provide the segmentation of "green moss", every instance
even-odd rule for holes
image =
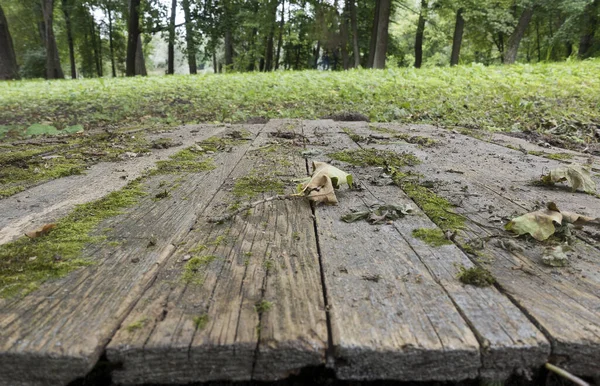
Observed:
[[[111,193],[99,200],[78,206],[73,212],[57,223],[55,228],[48,234],[34,239],[23,237],[15,241],[0,246],[0,297],[4,297],[28,293],[34,290],[44,281],[61,277],[78,268],[91,264],[93,262],[82,257],[83,250],[86,245],[101,240],[103,236],[93,236],[92,232],[101,221],[119,214],[122,210],[135,204],[144,194],[138,180],[132,182],[122,189]]]
[[[222,235],[218,236],[212,241],[208,243],[208,245],[215,246],[225,245],[227,244],[229,240],[227,235]]]
[[[268,273],[270,271],[274,268],[274,264],[273,260],[268,259],[270,260],[265,260],[264,264],[263,264],[265,269]]]
[[[549,159],[558,160],[569,160],[573,158],[573,154],[565,153],[550,153],[552,154],[547,154],[545,157]]]
[[[273,303],[265,300],[261,300],[261,301],[255,304],[255,311],[260,314],[269,311],[272,307]]]
[[[207,249],[207,246],[202,244],[200,244],[195,247],[189,250],[189,253],[192,254],[198,254],[202,252]]]
[[[197,144],[205,151],[219,152],[240,144],[243,143],[243,140],[236,138],[229,138],[213,136]],[[252,134],[246,131],[241,134],[240,132],[241,137],[248,137]]]
[[[271,175],[266,175],[250,174],[250,175],[242,177],[236,180],[231,193],[237,198],[242,199],[251,199],[263,193],[269,193],[284,194],[284,183],[278,178]]]
[[[369,149],[360,149],[358,150],[346,150],[329,154],[331,158],[359,166],[372,166],[398,168],[406,166],[413,166],[419,164],[420,160],[411,153],[399,153],[387,150]]]
[[[495,283],[495,279],[489,271],[483,268],[479,267],[466,268],[462,265],[459,269],[458,278],[462,283],[472,285],[479,287],[486,287],[491,285]]]
[[[178,173],[196,173],[211,170],[215,168],[211,158],[205,158],[203,152],[193,151],[194,147],[190,147],[179,152],[171,156],[169,160],[158,161],[156,169],[149,173],[152,175]]]
[[[206,327],[209,321],[209,318],[207,314],[202,314],[204,315],[197,316],[193,318],[194,325],[196,326],[197,330],[201,331],[202,330]]]
[[[0,198],[5,198],[11,196],[27,189],[23,186],[14,186],[12,187],[0,189]]]
[[[532,151],[527,151],[527,154],[537,156],[544,156],[546,153],[542,151],[536,151],[530,150]]]
[[[402,134],[397,134],[393,135],[393,138],[400,139],[408,143],[414,144],[425,147],[432,147],[436,145],[437,141],[433,139],[427,137],[421,136],[413,136],[406,134],[400,133]]]
[[[204,278],[200,276],[204,273],[205,268],[213,261],[218,257],[211,255],[206,255],[208,256],[193,257],[186,263],[182,277],[183,282],[188,283],[200,285],[204,282]]]
[[[408,182],[399,184],[405,192],[442,231],[452,231],[460,229],[464,227],[464,218],[453,212],[453,205],[445,199],[437,195],[429,189],[412,182]]]
[[[412,232],[412,235],[417,238],[432,246],[438,247],[444,245],[452,244],[452,242],[445,237],[444,233],[441,229],[437,228],[422,228],[418,229],[414,229]]]
[[[126,327],[126,330],[131,333],[144,327],[148,321],[148,318],[144,318],[130,324]]]

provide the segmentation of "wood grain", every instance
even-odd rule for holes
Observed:
[[[119,330],[107,349],[108,360],[122,363],[123,367],[113,375],[119,383],[180,383],[216,380],[273,380],[282,378],[307,366],[324,364],[327,341],[327,331],[313,222],[309,205],[303,201],[277,201],[258,206],[248,215],[243,214],[224,224],[209,224],[208,219],[221,214],[232,201],[230,190],[235,180],[250,175],[274,175],[284,180],[293,192],[294,184],[290,180],[306,174],[305,161],[299,157],[300,148],[295,147],[292,141],[269,138],[269,132],[290,130],[293,125],[285,121],[272,121],[261,134],[240,164],[234,168],[226,183],[212,199],[209,206],[198,219],[196,229],[182,240],[182,246],[169,260],[154,285],[144,295],[123,325],[145,318],[152,320],[151,324],[132,334],[125,327]],[[182,258],[198,245],[209,245],[221,235],[228,241],[207,252],[219,257],[205,267],[200,281],[196,283],[181,283]],[[207,322],[199,328],[192,319],[202,314]]]
[[[457,205],[456,211],[472,221],[467,221],[466,240],[473,240],[491,234],[510,235],[504,232],[502,219],[509,219],[533,210],[536,205],[553,200],[559,208],[596,217],[600,216],[600,200],[593,196],[559,187],[551,188],[531,186],[528,182],[539,177],[550,169],[562,164],[558,161],[545,159],[457,134],[448,135],[444,130],[430,128],[428,134],[442,139],[439,146],[427,150],[412,148],[418,157],[427,160],[414,169],[426,180],[433,182],[438,193]],[[598,376],[600,359],[600,272],[598,243],[590,238],[591,244],[582,241],[573,245],[575,252],[568,268],[555,268],[544,266],[540,260],[545,246],[540,243],[512,240],[521,246],[522,251],[506,251],[494,240],[487,242],[481,259],[496,278],[501,289],[549,337],[552,347],[552,361],[581,376]],[[401,145],[375,145],[381,148],[408,148]],[[463,173],[447,172],[455,168]]]
[[[243,156],[249,145],[243,144],[229,153],[220,153],[213,155],[217,169],[189,175],[178,184],[173,176],[156,176],[145,181],[144,185],[149,194],[132,210],[103,223],[98,229],[113,228],[112,232],[107,234],[109,240],[120,240],[118,247],[107,243],[90,247],[84,254],[96,264],[74,272],[62,279],[46,283],[38,290],[21,299],[0,299],[0,385],[61,385],[87,374],[95,364],[115,331],[149,285],[153,282],[160,267],[172,253],[180,237],[188,232],[208,200],[221,186],[225,176]],[[161,181],[166,181],[171,197],[161,200],[153,200],[154,195],[166,187],[158,187]],[[205,195],[195,194],[201,188]],[[149,247],[150,239],[155,243]]]
[[[330,311],[336,375],[342,379],[447,380],[456,380],[476,377],[481,364],[479,345],[473,333],[454,305],[451,299],[411,246],[393,226],[372,226],[365,222],[345,223],[340,220],[341,216],[357,208],[364,208],[366,203],[377,202],[378,198],[372,191],[338,191],[339,206],[318,207],[316,211],[318,234]],[[314,147],[318,142],[325,151],[356,148],[355,144],[332,123],[326,122],[305,123],[305,132]],[[353,173],[357,170],[348,168]]]

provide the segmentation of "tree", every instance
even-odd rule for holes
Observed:
[[[533,13],[533,5],[530,5],[522,11],[519,20],[515,29],[511,35],[508,41],[506,51],[504,57],[504,64],[511,64],[515,63],[520,43],[531,20]]]
[[[71,75],[72,80],[77,78],[74,47],[73,30],[71,19],[73,4],[72,0],[62,0],[62,10],[64,15],[66,27],[67,38],[69,50],[69,54]]]
[[[450,62],[451,66],[458,65],[459,61],[460,52],[464,30],[465,21],[463,17],[464,9],[462,7],[457,10],[456,15],[456,19],[454,31],[451,58]]]
[[[57,46],[53,29],[53,22],[54,0],[41,0],[41,4],[44,23],[44,32],[46,55],[46,79],[60,79],[64,78],[64,74],[61,65]]]
[[[373,68],[377,68],[381,69],[385,68],[387,50],[388,46],[388,30],[391,11],[391,0],[379,0],[379,14],[377,20],[376,40],[374,57],[373,62]]]
[[[359,40],[358,31],[357,14],[356,5],[354,0],[346,0],[346,5],[350,13],[352,34],[353,40],[353,44],[354,68],[360,68],[360,55]]]
[[[136,55],[140,32],[140,24],[139,17],[140,19],[139,9],[141,4],[141,0],[129,0],[128,34],[126,69],[126,76],[136,76]]]
[[[175,21],[177,5],[177,0],[172,0],[171,7],[169,28],[168,45],[168,63],[167,74],[174,74],[174,54],[175,36],[176,30]]]
[[[197,64],[196,59],[197,51],[192,22],[189,0],[182,0],[182,5],[184,12],[185,21],[186,39],[186,49],[187,53],[189,70],[190,74],[197,74]]]
[[[17,65],[12,38],[10,33],[5,15],[1,5],[0,6],[0,80],[17,79],[19,78]]]
[[[428,7],[428,0],[421,0],[421,7],[418,22],[416,35],[415,42],[415,59],[414,68],[420,68],[422,64],[423,48],[423,41],[424,35],[425,23],[427,19]]]
[[[582,29],[579,44],[578,55],[582,60],[591,56],[591,50],[594,44],[594,38],[599,22],[599,14],[598,16],[600,0],[595,0],[587,4],[584,11],[582,23]]]
[[[373,15],[373,21],[370,40],[369,49],[369,54],[367,64],[367,68],[373,68],[374,61],[377,41],[377,33],[379,25],[379,18],[380,14],[381,0],[376,0],[375,8]]]

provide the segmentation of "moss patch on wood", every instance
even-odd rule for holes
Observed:
[[[268,311],[272,308],[273,304],[274,303],[265,300],[261,300],[261,301],[255,304],[255,311],[260,314]]]
[[[239,199],[251,199],[263,193],[269,193],[284,194],[284,183],[277,177],[270,175],[261,175],[257,174],[251,174],[240,178],[235,181],[232,191],[232,194]]]
[[[200,256],[194,257],[187,261],[182,276],[182,281],[185,283],[201,285],[204,281],[203,275],[206,268],[209,264],[217,258],[216,256],[212,255],[206,255],[204,256]]]
[[[215,168],[215,166],[212,159],[206,157],[204,151],[196,150],[196,147],[191,147],[178,152],[171,156],[169,160],[158,161],[156,165],[156,169],[151,172],[151,175],[163,174],[186,173],[196,173],[211,170]]]
[[[148,321],[148,318],[144,318],[130,324],[126,327],[126,330],[131,333],[144,327]]]
[[[444,245],[452,244],[452,242],[445,237],[444,233],[441,229],[437,228],[421,228],[412,230],[412,235],[417,238],[432,246],[437,247]]]
[[[466,269],[463,265],[459,269],[458,278],[462,283],[479,287],[485,287],[493,285],[496,281],[492,274],[487,270],[483,268],[477,266]]]
[[[12,242],[0,246],[0,297],[5,297],[26,294],[38,288],[40,284],[47,280],[61,277],[76,269],[94,263],[82,257],[82,253],[86,245],[95,242],[101,241],[104,236],[93,236],[92,232],[102,220],[120,214],[123,210],[136,204],[145,194],[138,179],[128,184],[125,188],[111,193],[99,200],[78,206],[72,213],[58,222],[53,230],[46,235],[32,239],[24,237]]]
[[[444,198],[439,196],[429,189],[413,182],[398,183],[405,192],[442,231],[454,231],[464,228],[464,218],[453,211],[453,205]]]
[[[371,166],[391,168],[399,168],[407,166],[413,166],[419,164],[420,160],[412,154],[407,152],[399,153],[389,150],[367,149],[360,149],[356,150],[345,150],[329,154],[330,157],[336,160],[359,166]]]
[[[4,146],[0,147],[0,198],[8,197],[39,183],[54,179],[83,173],[87,167],[101,161],[110,162],[118,161],[128,157],[130,153],[135,156],[149,151],[150,146],[142,134],[133,135],[125,133],[100,133],[92,135],[79,135],[62,137],[46,144],[41,140],[32,140],[17,143],[10,147]]]
[[[200,331],[204,329],[207,325],[209,321],[209,318],[207,314],[204,314],[199,316],[195,316],[193,319],[194,324],[196,327],[196,329]]]

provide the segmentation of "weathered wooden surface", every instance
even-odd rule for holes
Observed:
[[[169,138],[182,145],[160,150],[153,149],[151,153],[142,157],[129,159],[118,163],[114,162],[105,162],[94,165],[83,174],[71,176],[47,182],[5,199],[0,200],[0,244],[4,244],[21,236],[26,232],[63,217],[67,214],[77,205],[96,200],[113,191],[123,188],[129,181],[134,180],[153,167],[157,161],[164,160],[173,154],[197,140],[221,133],[225,130],[225,126],[211,125],[188,125],[172,132],[150,135],[147,140],[162,138]]]
[[[417,285],[391,297],[397,301],[406,302],[401,293],[420,294],[435,301],[425,302],[416,296],[413,301],[417,304],[410,309],[421,307],[423,311],[405,315],[404,324],[418,326],[423,314],[428,317],[440,340],[437,345],[425,346],[424,350],[428,351],[427,362],[433,368],[422,372],[423,367],[404,364],[411,362],[397,358],[395,363],[390,355],[380,362],[386,370],[377,370],[376,375],[388,374],[390,379],[411,379],[422,375],[422,380],[464,378],[468,371],[480,371],[479,375],[489,379],[504,379],[513,373],[523,372],[541,365],[547,358],[549,344],[538,329],[504,296],[494,288],[478,288],[463,285],[456,280],[459,266],[472,267],[472,262],[455,246],[430,247],[412,236],[412,229],[436,227],[418,208],[417,215],[395,221],[393,225],[371,226],[366,223],[346,224],[340,220],[341,215],[362,204],[351,199],[358,193],[347,192],[337,208],[318,208],[317,217],[329,216],[319,223],[321,250],[329,250],[326,260],[339,259],[345,249],[336,249],[336,242],[321,233],[329,230],[335,238],[346,240],[364,237],[368,240],[358,243],[366,249],[353,250],[352,260],[361,260],[360,264],[377,271],[381,268],[383,258],[390,267],[384,270],[387,276],[393,270],[407,271],[397,277],[388,278],[392,283],[402,279],[429,282],[429,285]],[[362,180],[366,190],[361,199],[366,203],[406,204],[412,202],[396,186],[371,186],[369,180],[374,168],[356,168],[344,166]],[[330,150],[359,149],[341,129],[348,124],[335,125],[325,123],[312,129]],[[347,310],[338,321],[333,315],[332,322],[341,331],[347,330],[338,343],[334,337],[334,344],[344,345],[347,337],[362,337],[364,345],[377,352],[380,344],[371,342],[371,338],[355,333],[352,329],[369,323],[360,319],[374,312],[362,312],[359,308],[355,326],[350,325],[353,318],[347,318]],[[449,326],[462,324],[455,321],[464,317],[482,344],[481,359],[468,350],[473,347],[443,340],[454,336],[457,341],[466,334],[460,328],[453,334]],[[367,362],[363,369],[355,363],[338,371],[341,377],[368,377],[371,364]],[[344,288],[328,290],[334,315],[338,307],[349,307],[347,298],[335,299],[345,293]],[[391,319],[387,330],[382,328],[380,340],[391,341],[387,336],[397,333]],[[392,234],[397,240],[394,245],[379,246],[383,234]],[[334,283],[338,282],[339,272],[334,276],[325,268],[325,276]],[[366,135],[370,134],[359,124],[354,124],[356,133]],[[394,305],[385,304],[385,310],[393,315]],[[335,264],[329,262],[324,265],[335,273]],[[414,355],[409,348],[404,355],[409,358]],[[393,350],[400,353],[405,350],[401,345]],[[353,350],[348,348],[346,355],[353,356]],[[375,319],[385,319],[378,312]],[[466,365],[456,366],[462,360]],[[411,266],[416,272],[406,268]]]
[[[600,200],[594,196],[560,187],[550,188],[531,186],[528,182],[538,178],[550,169],[562,165],[559,161],[545,159],[500,146],[493,146],[475,139],[429,127],[429,135],[439,140],[442,145],[424,150],[411,145],[373,145],[377,148],[412,151],[425,162],[414,168],[427,181],[434,182],[437,192],[457,205],[457,211],[467,217],[467,240],[474,240],[492,234],[503,234],[501,219],[514,217],[534,210],[537,204],[553,201],[562,209],[596,217],[600,217]],[[516,240],[524,251],[507,251],[492,239],[482,252],[485,265],[497,279],[500,289],[518,305],[549,338],[552,345],[552,357],[555,362],[579,374],[593,376],[600,374],[600,268],[599,242],[588,237],[589,244],[583,241],[574,245],[575,252],[568,268],[554,268],[543,265],[541,259],[544,247],[539,243],[528,243]]]
[[[85,255],[97,263],[49,283],[22,299],[0,299],[0,385],[61,385],[86,374],[104,351],[114,367],[112,379],[121,384],[165,383],[172,384],[216,380],[278,380],[309,366],[329,366],[343,379],[389,379],[406,381],[457,380],[477,377],[499,381],[513,374],[526,375],[549,360],[579,375],[600,376],[600,247],[596,231],[579,232],[569,268],[550,268],[541,264],[542,245],[516,240],[522,251],[508,251],[492,237],[476,257],[463,251],[490,235],[506,237],[503,222],[552,200],[562,209],[600,217],[600,199],[565,189],[528,186],[527,181],[562,163],[486,142],[503,140],[503,144],[537,151],[537,146],[498,136],[483,141],[430,126],[374,125],[325,121],[272,121],[265,126],[248,126],[254,139],[213,155],[217,169],[188,175],[177,182],[175,176],[153,176],[143,182],[149,195],[126,213],[103,222],[102,228],[113,228],[106,243],[88,247]],[[432,247],[412,236],[412,229],[436,227],[415,204],[415,214],[387,224],[343,223],[340,216],[373,203],[403,204],[412,202],[398,186],[372,186],[369,181],[380,176],[382,169],[333,163],[352,173],[365,190],[338,190],[339,205],[313,208],[304,200],[274,200],[217,225],[209,220],[227,213],[236,202],[252,201],[275,194],[272,188],[253,198],[234,196],[235,182],[247,176],[279,181],[287,193],[295,192],[295,179],[308,175],[310,160],[330,161],[328,152],[364,147],[413,152],[423,163],[410,168],[439,195],[450,200],[466,221],[453,246]],[[457,279],[458,268],[476,265],[488,267],[498,282],[495,287],[479,288],[461,284]],[[421,147],[393,137],[395,132],[438,139],[435,147]],[[225,133],[227,128],[206,126],[206,131],[192,135],[184,147],[213,133]],[[354,144],[344,127],[372,140]],[[305,148],[323,151],[307,161],[299,154]],[[163,200],[153,200],[155,193],[164,190],[163,180],[171,195]],[[288,138],[269,136],[274,132],[303,134]],[[185,270],[193,258],[201,258],[193,271]],[[586,161],[586,155],[575,154],[576,161]],[[21,208],[27,216],[38,209]],[[389,132],[374,131],[381,126]]]
[[[87,373],[94,365],[118,327],[142,294],[153,281],[159,268],[173,251],[180,236],[187,233],[196,220],[197,212],[202,210],[220,187],[224,178],[239,161],[249,146],[244,144],[227,153],[216,154],[214,158],[217,169],[189,176],[176,188],[173,176],[167,186],[173,188],[170,198],[157,201],[152,198],[161,189],[157,186],[163,178],[159,176],[150,179],[146,184],[150,194],[142,200],[136,210],[108,221],[104,226],[114,228],[108,239],[122,239],[122,244],[115,246],[106,243],[85,253],[96,265],[79,270],[60,280],[47,283],[38,290],[21,299],[0,299],[0,385],[55,385],[64,384]],[[194,194],[199,187],[204,191],[205,195]],[[156,244],[152,247],[148,247],[151,238]]]
[[[225,379],[234,380],[277,380],[305,367],[324,364],[327,341],[327,331],[317,249],[310,206],[304,201],[279,201],[257,206],[249,215],[242,214],[223,224],[208,224],[208,218],[222,214],[233,201],[230,191],[235,180],[251,175],[281,178],[288,183],[287,192],[293,192],[296,185],[289,180],[306,174],[306,165],[291,141],[270,139],[268,133],[289,130],[289,124],[284,121],[267,125],[244,158],[233,170],[198,221],[193,231],[182,240],[182,246],[167,262],[154,285],[145,293],[107,348],[108,360],[122,363],[123,368],[115,373],[115,380],[124,383],[182,383]],[[206,267],[199,282],[183,283],[180,278],[184,269],[182,259],[200,245],[211,246],[219,236],[223,236],[221,244],[209,253],[218,257]],[[134,333],[127,330],[126,325],[150,317],[150,323]],[[194,317],[205,317],[205,325],[194,326]]]

